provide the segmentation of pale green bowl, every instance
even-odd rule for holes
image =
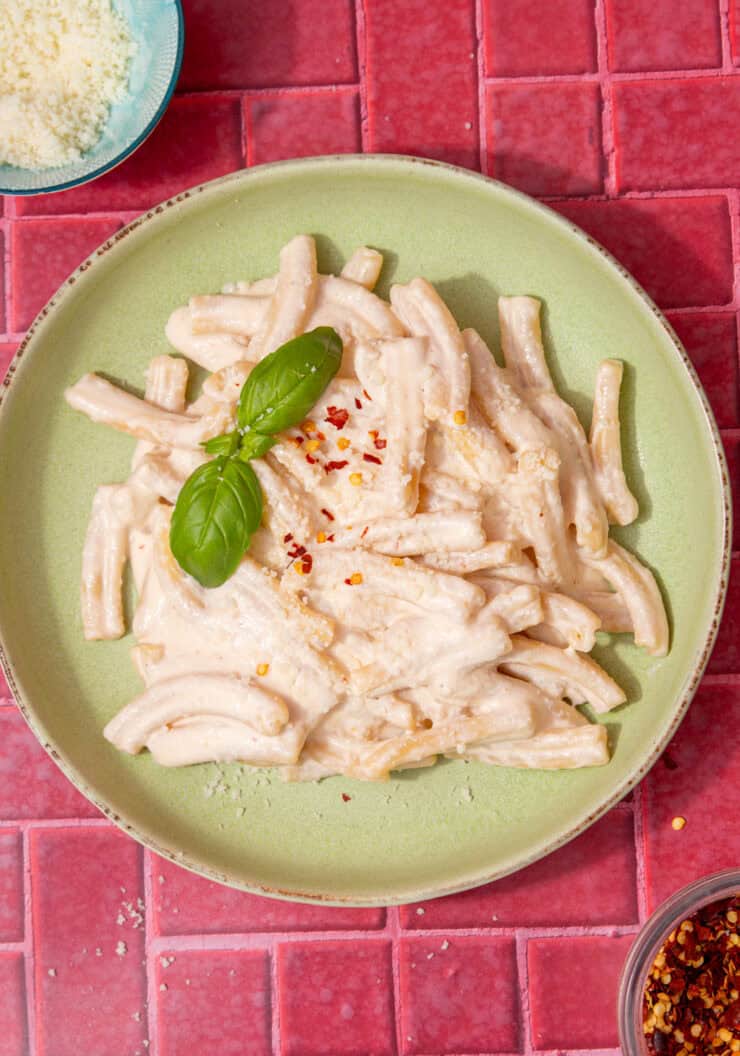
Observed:
[[[656,308],[611,258],[556,214],[501,185],[455,168],[408,159],[370,156],[315,159],[253,169],[198,188],[135,221],[85,263],[43,310],[14,362],[0,415],[0,613],[0,634],[11,684],[34,731],[78,787],[129,833],[168,857],[216,879],[250,890],[294,898],[373,904],[426,898],[476,885],[522,867],[573,837],[625,794],[650,767],[678,725],[705,664],[719,620],[727,578],[730,517],[726,469],[712,415],[685,354]],[[336,777],[319,784],[285,785],[275,776],[235,765],[224,767],[223,786],[212,795],[216,766],[161,770],[148,755],[125,757],[101,738],[102,725],[140,689],[128,655],[132,641],[84,643],[78,608],[80,553],[95,485],[126,477],[133,441],[94,425],[64,405],[62,390],[86,371],[97,370],[141,388],[148,359],[168,350],[162,329],[170,311],[194,292],[216,290],[226,281],[273,273],[279,248],[298,231],[316,234],[323,269],[336,269],[357,244],[368,243],[387,254],[381,289],[421,273],[436,284],[463,326],[473,325],[497,345],[496,295],[528,292],[545,299],[545,337],[557,384],[587,421],[597,363],[607,355],[624,360],[623,431],[627,471],[643,511],[636,525],[615,534],[655,568],[667,599],[673,627],[672,650],[665,660],[650,658],[622,636],[598,647],[597,656],[627,690],[631,703],[606,718],[613,756],[609,766],[570,772],[527,772],[450,762],[371,786]]]
[[[78,160],[51,169],[33,170],[0,164],[0,194],[31,195],[61,191],[86,183],[115,167],[136,150],[152,132],[165,112],[175,88],[181,65],[184,45],[184,21],[180,0],[113,0],[113,7],[125,17],[138,50],[132,58],[127,95],[112,107],[109,118],[98,142]]]

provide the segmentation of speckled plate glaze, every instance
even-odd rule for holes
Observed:
[[[137,219],[81,266],[41,313],[13,363],[0,414],[0,629],[5,667],[22,709],[36,734],[74,783],[125,831],[167,857],[224,883],[278,897],[339,903],[380,904],[428,898],[481,884],[533,862],[580,832],[626,793],[654,763],[687,708],[714,639],[726,588],[730,519],[727,474],[717,430],[697,378],[675,336],[649,299],[605,252],[559,216],[515,191],[462,170],[406,158],[368,156],[314,159],[252,169],[195,189]],[[234,765],[170,771],[156,767],[146,753],[133,759],[116,752],[101,736],[102,725],[140,688],[128,656],[131,641],[84,643],[77,606],[80,553],[95,485],[125,477],[134,441],[94,425],[65,407],[61,392],[85,371],[96,370],[140,387],[148,359],[168,350],[162,329],[169,312],[194,292],[216,290],[226,281],[273,273],[280,245],[297,232],[315,233],[323,269],[336,269],[357,244],[368,243],[387,254],[381,289],[421,273],[436,284],[462,325],[474,325],[497,346],[496,295],[531,292],[544,300],[545,341],[557,384],[587,422],[597,361],[610,355],[626,362],[623,409],[626,468],[642,510],[638,523],[614,534],[655,569],[667,599],[674,634],[670,656],[655,661],[621,637],[599,645],[596,656],[627,690],[630,703],[605,718],[614,757],[607,767],[567,772],[525,772],[448,762],[373,786],[338,778],[311,785],[285,785],[277,776]]]

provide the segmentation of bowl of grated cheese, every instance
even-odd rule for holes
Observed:
[[[0,20],[0,194],[31,195],[64,190],[92,180],[119,164],[147,138],[163,115],[173,93],[181,65],[184,40],[184,21],[180,0],[48,0],[43,5],[34,0],[3,0],[3,16]]]

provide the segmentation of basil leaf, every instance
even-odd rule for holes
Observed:
[[[235,430],[229,433],[220,435],[203,442],[201,445],[208,454],[231,456],[236,452],[240,444],[240,434]]]
[[[260,525],[263,503],[260,485],[251,467],[243,462],[221,456],[198,468],[187,480],[178,497],[170,526],[170,547],[179,565],[205,587],[218,587],[233,574],[247,549],[252,535]]]
[[[245,462],[251,459],[260,457],[266,453],[277,441],[275,437],[265,436],[255,432],[246,432],[243,437],[237,457]]]
[[[251,372],[243,387],[239,403],[238,422],[240,428],[262,434],[274,434],[298,424],[306,417],[339,369],[342,352],[342,340],[331,327],[319,327],[288,342],[264,358]]]

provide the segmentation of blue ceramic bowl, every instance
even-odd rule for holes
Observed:
[[[0,194],[29,195],[65,190],[87,182],[116,166],[138,148],[156,126],[164,113],[174,90],[181,66],[184,41],[184,21],[180,0],[113,0],[113,5],[126,19],[137,46],[131,65],[128,93],[124,99],[112,107],[108,122],[98,143],[77,161],[53,168],[38,171],[0,164]]]

